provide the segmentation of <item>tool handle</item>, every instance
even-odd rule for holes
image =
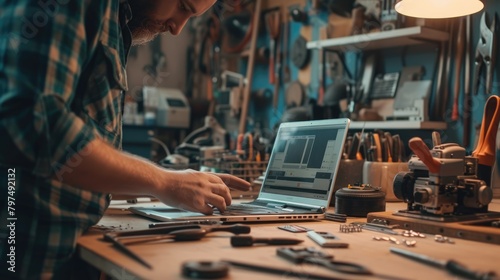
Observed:
[[[211,232],[219,231],[223,231],[228,232],[235,234],[245,234],[250,233],[251,229],[250,226],[238,224],[235,225],[219,226],[212,227],[214,226],[202,227],[204,228]]]
[[[448,260],[445,266],[446,270],[450,272],[455,275],[462,277],[466,279],[484,280],[489,279],[496,279],[495,277],[495,273],[492,272],[484,273],[473,271],[467,268],[461,264],[453,260]]]
[[[433,157],[428,148],[421,138],[417,137],[415,137],[409,140],[409,146],[410,148],[420,159],[428,168],[430,173],[439,173],[440,169],[441,166],[439,161]]]
[[[472,155],[478,159],[479,164],[487,166],[493,166],[495,162],[496,154],[496,136],[499,124],[500,118],[500,97],[493,95],[488,98],[485,107],[482,122],[480,133],[477,146]]]
[[[275,84],[275,53],[274,55],[275,49],[275,41],[274,39],[270,39],[270,46],[269,65],[269,83],[271,84]]]

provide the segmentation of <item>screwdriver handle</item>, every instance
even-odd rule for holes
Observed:
[[[234,247],[248,247],[258,243],[263,243],[269,245],[294,245],[303,242],[303,240],[290,238],[254,238],[251,236],[232,236],[231,239],[231,245]]]
[[[250,233],[251,229],[250,226],[246,225],[237,224],[233,225],[213,226],[201,227],[211,232],[220,231],[229,232],[235,234],[245,234]]]
[[[448,260],[445,265],[446,270],[450,272],[455,275],[462,277],[466,279],[483,280],[493,279],[497,279],[495,273],[493,272],[484,273],[473,271],[467,268],[461,264],[453,260]]]

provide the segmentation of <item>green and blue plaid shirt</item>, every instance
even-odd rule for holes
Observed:
[[[76,239],[89,227],[98,222],[109,203],[109,195],[87,191],[61,183],[60,179],[85,156],[87,143],[99,136],[119,149],[121,145],[121,114],[124,91],[127,87],[125,68],[126,58],[131,42],[131,36],[126,24],[131,15],[128,4],[119,0],[72,1],[68,0],[0,0],[0,167],[0,178],[7,178],[7,168],[15,169],[15,191],[8,194],[7,179],[1,181],[0,206],[0,264],[0,278],[5,279],[19,278],[24,279],[38,278],[42,275],[49,276],[62,270],[75,251]],[[6,225],[15,217],[15,244],[10,244],[8,238],[13,232]],[[8,270],[11,246],[15,249],[15,273]],[[8,212],[7,198],[10,194],[15,200],[14,213]]]

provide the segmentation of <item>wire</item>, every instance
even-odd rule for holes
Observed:
[[[170,152],[167,146],[160,140],[154,137],[150,137],[149,140],[160,145],[163,149],[167,156],[171,155],[170,154]]]

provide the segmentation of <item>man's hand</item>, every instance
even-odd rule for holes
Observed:
[[[228,174],[220,174],[201,172],[193,170],[185,170],[181,171],[167,171],[167,176],[164,187],[158,189],[158,193],[153,194],[164,203],[190,211],[200,212],[208,215],[213,213],[213,207],[217,208],[221,211],[225,211],[227,205],[231,205],[231,195],[228,187],[244,191],[250,189],[250,183],[244,180]]]

